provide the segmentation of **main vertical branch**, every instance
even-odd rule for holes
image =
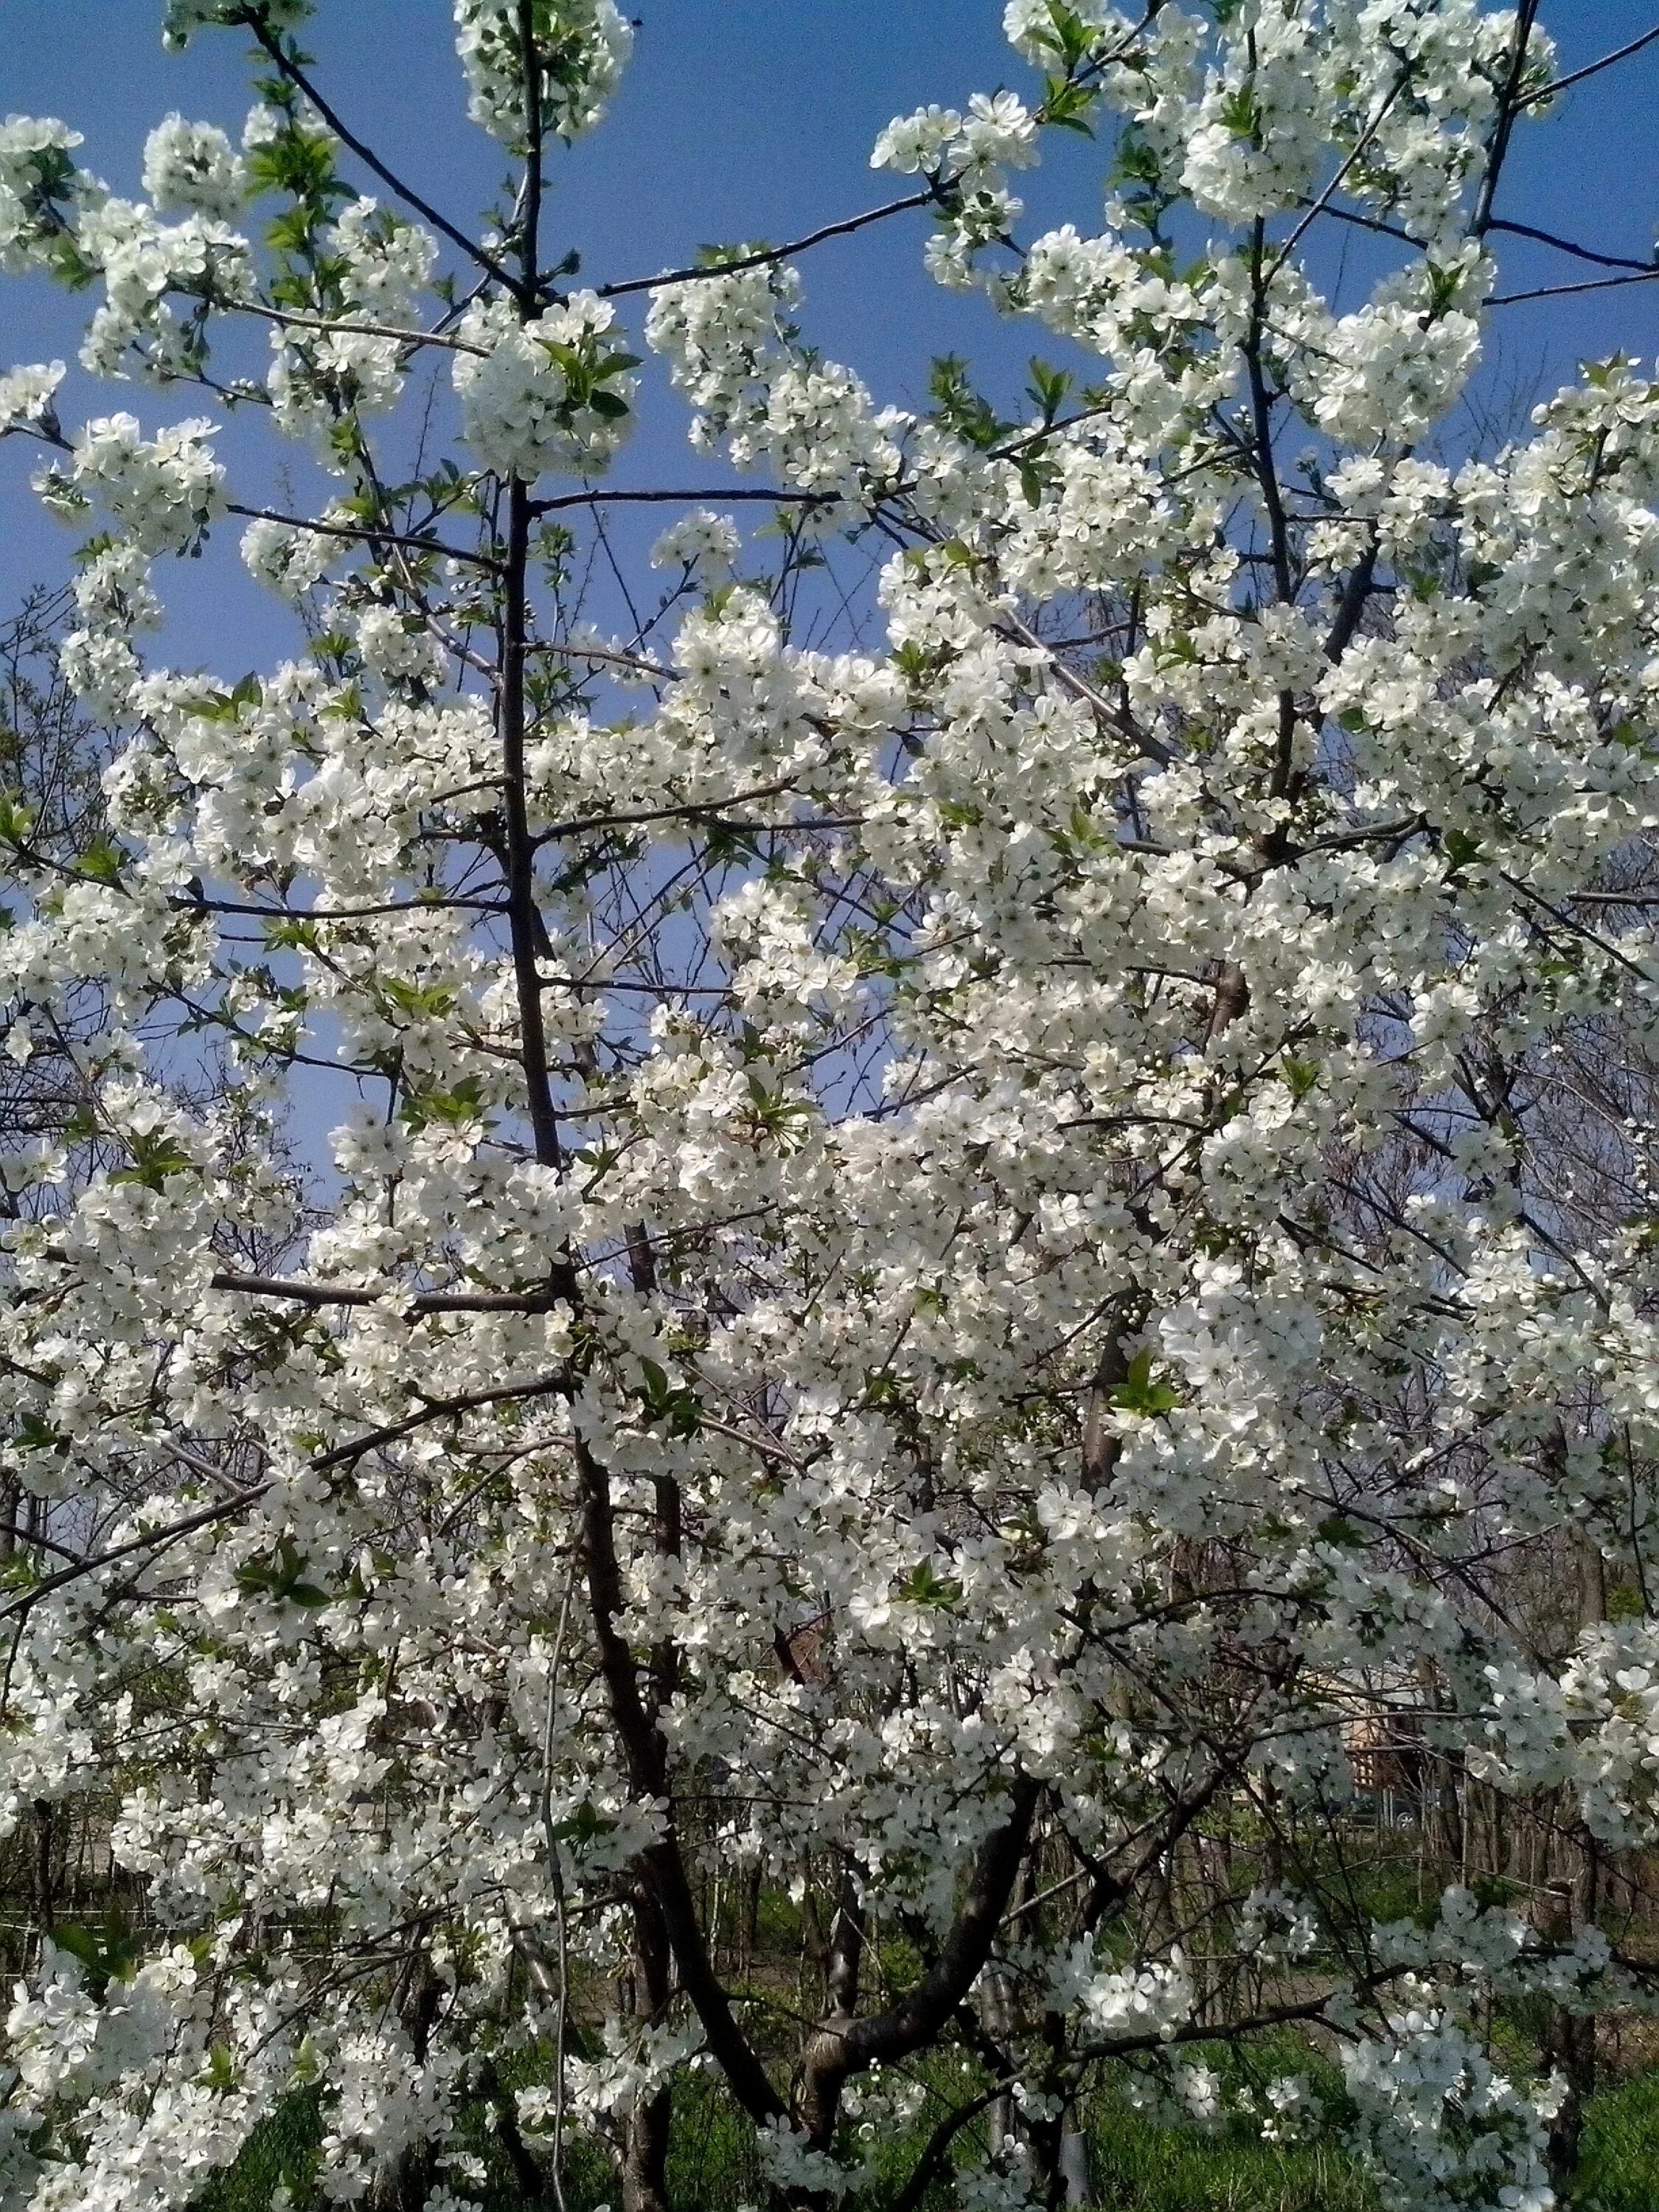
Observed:
[[[532,517],[531,488],[516,475],[508,483],[508,540],[505,580],[500,708],[504,780],[509,927],[520,1024],[521,1050],[536,1158],[545,1165],[558,1165],[562,1151],[547,1053],[538,957],[540,932],[534,884],[534,848],[528,825],[525,761],[526,734],[526,665],[529,643],[527,591]],[[520,20],[526,92],[526,156],[519,242],[521,283],[517,300],[521,319],[530,320],[536,308],[543,131],[531,0],[521,0]]]
[[[562,1157],[548,1059],[537,952],[539,933],[534,882],[534,848],[528,824],[525,764],[527,718],[525,681],[528,641],[527,579],[531,524],[529,488],[516,477],[508,483],[508,539],[505,580],[499,710],[502,751],[509,929],[520,1027],[521,1053],[536,1157],[543,1164],[556,1166]]]
[[[1486,145],[1486,162],[1471,225],[1471,236],[1483,240],[1492,224],[1495,198],[1516,122],[1525,104],[1522,94],[1528,52],[1539,8],[1539,0],[1523,0],[1517,9],[1508,73],[1500,92],[1495,119]]]
[[[621,1627],[626,1600],[608,1468],[585,1439],[578,1437],[575,1454],[582,1486],[582,1553],[600,1672],[632,1788],[641,1798],[664,1803],[661,1832],[635,1863],[643,1895],[635,1928],[652,1956],[645,1960],[654,2010],[669,2000],[665,1941],[682,1985],[738,2102],[759,2125],[782,2116],[784,2106],[735,2014],[709,1956],[673,1817],[666,1747],[656,1719],[671,1686],[666,1656],[653,1669],[650,1705],[642,1692],[640,1667]],[[515,477],[508,483],[508,543],[505,579],[501,714],[506,798],[508,904],[529,1108],[538,1159],[556,1166],[562,1150],[550,1079],[537,959],[540,933],[525,790],[526,666],[528,647],[527,586],[532,507],[529,487]],[[544,128],[532,0],[520,0],[518,20],[525,96],[525,167],[518,214],[519,310],[521,320],[532,320],[541,301],[538,265]],[[637,2136],[623,2178],[628,2212],[647,2212],[659,2195],[665,2137],[659,2129],[651,2141]],[[671,1522],[659,1531],[659,1543],[678,1548],[677,1490]],[[559,1270],[574,1308],[579,1297],[574,1266],[568,1256]]]

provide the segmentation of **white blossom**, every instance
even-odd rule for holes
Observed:
[[[174,112],[150,132],[144,145],[143,175],[144,188],[159,210],[193,213],[228,222],[233,220],[246,193],[246,170],[224,131],[216,125],[188,122]]]

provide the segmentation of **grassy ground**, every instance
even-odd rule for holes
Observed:
[[[1091,2163],[1101,2212],[1376,2212],[1376,2198],[1365,2179],[1340,2150],[1318,2145],[1277,2149],[1238,2133],[1218,2136],[1157,2124],[1127,2107],[1098,2114],[1091,2132]],[[1653,2070],[1602,2093],[1587,2115],[1582,2176],[1574,2201],[1585,2212],[1655,2212],[1659,2206],[1659,2071]],[[692,2081],[678,2118],[670,2178],[672,2202],[685,2212],[730,2212],[764,2199],[750,2132],[708,2083]],[[198,2198],[197,2212],[266,2212],[278,2183],[289,2185],[297,2207],[306,2204],[323,2124],[315,2100],[298,2098],[256,2135],[235,2167]],[[465,2147],[483,2160],[487,2179],[459,2184],[487,2212],[526,2212],[481,2115]],[[573,2144],[565,2187],[568,2212],[592,2212],[615,2197],[609,2170],[591,2148]],[[878,2163],[878,2179],[896,2188],[915,2156],[915,2145],[896,2142]]]
[[[1158,2128],[1126,2115],[1112,2127],[1096,2130],[1091,2146],[1097,2203],[1110,2212],[1376,2212],[1375,2196],[1343,2154],[1321,2146],[1285,2150],[1241,2137],[1218,2139],[1185,2130]]]
[[[1578,2197],[1586,2212],[1652,2212],[1659,2204],[1659,2072],[1646,2072],[1600,2096],[1588,2108]]]

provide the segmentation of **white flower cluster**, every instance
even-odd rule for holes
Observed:
[[[331,229],[330,245],[346,264],[344,289],[349,305],[379,320],[399,323],[410,316],[430,284],[437,261],[437,243],[429,232],[366,195],[343,207]]]
[[[785,314],[799,299],[794,274],[769,264],[726,276],[719,274],[666,285],[656,294],[646,323],[647,343],[669,362],[672,380],[699,410],[691,432],[694,442],[709,447],[724,435],[731,459],[741,469],[769,465],[790,488],[858,503],[877,496],[900,475],[904,457],[899,441],[912,419],[897,409],[878,410],[863,382],[847,368],[800,354]]]
[[[764,412],[770,380],[789,360],[790,313],[799,300],[799,283],[793,271],[775,263],[727,275],[716,273],[662,287],[653,294],[645,327],[647,343],[667,360],[673,381],[698,411],[691,430],[693,443],[708,447],[734,426]]]
[[[1088,2033],[1105,2043],[1152,2035],[1167,2040],[1194,2018],[1194,1996],[1186,1963],[1178,1948],[1169,1960],[1123,1967],[1101,1965],[1091,1944],[1077,1945],[1057,1964],[1053,1983],[1057,2002],[1078,2010]]]
[[[173,51],[183,51],[198,28],[235,25],[245,13],[239,0],[166,0],[162,34],[163,44]],[[313,0],[259,0],[259,12],[273,30],[291,29],[311,14]]]
[[[633,27],[611,0],[537,0],[531,12],[539,114],[544,128],[571,139],[596,125],[620,80],[633,47]],[[495,137],[514,148],[522,144],[528,127],[525,61],[520,36],[520,11],[514,0],[454,0],[457,48],[469,82],[471,117]]]
[[[0,125],[0,270],[15,274],[39,262],[47,260],[68,234],[74,201],[82,178],[71,158],[72,149],[82,143],[81,136],[58,120],[12,114]]]
[[[433,637],[418,615],[403,612],[392,606],[371,605],[358,611],[355,621],[357,648],[368,670],[391,684],[430,684],[441,681],[446,664],[441,642]]]
[[[240,424],[308,442],[333,476],[239,498],[246,568],[298,609],[304,643],[248,675],[145,665],[163,615],[154,556],[199,551],[232,501],[207,423],[69,422],[57,363],[0,383],[8,454],[54,444],[41,492],[82,534],[61,672],[112,732],[95,837],[3,797],[4,1066],[65,1110],[0,1145],[0,1486],[31,1502],[13,1563],[0,1824],[81,1825],[145,1897],[141,1950],[82,1966],[39,1945],[10,2014],[0,2189],[8,2212],[185,2204],[298,2088],[322,2113],[325,2196],[388,2203],[417,2172],[434,2208],[487,2187],[469,2129],[481,2095],[588,2154],[696,2069],[726,2070],[786,2195],[863,2189],[896,2130],[987,2084],[949,2048],[838,2081],[844,2017],[761,2051],[696,1972],[732,1884],[895,1929],[1009,2058],[999,2147],[957,2178],[975,2207],[1058,2202],[1072,2094],[1112,2069],[1152,2112],[1294,2140],[1322,2125],[1315,2066],[1189,2063],[1209,2035],[1255,2043],[1282,1996],[1346,2046],[1358,2137],[1392,2212],[1542,2207],[1554,2087],[1498,2059],[1489,2012],[1599,2019],[1641,1998],[1585,1893],[1556,1929],[1455,1887],[1419,1923],[1376,1927],[1338,1855],[1372,1849],[1355,1793],[1418,1756],[1619,1851],[1659,1837],[1659,1274],[1649,1075],[1659,1055],[1659,957],[1648,899],[1659,818],[1659,382],[1624,358],[1591,368],[1505,444],[1425,459],[1476,362],[1494,271],[1472,206],[1505,83],[1532,94],[1547,49],[1468,0],[1259,0],[1202,10],[1011,0],[1006,27],[1046,84],[921,110],[884,133],[878,160],[936,185],[935,270],[1085,351],[1015,398],[944,362],[920,421],[801,339],[795,276],[760,246],[654,283],[647,331],[707,447],[754,471],[757,531],[648,482],[643,532],[598,531],[580,490],[525,554],[501,484],[607,465],[643,400],[610,305],[447,277],[427,231],[334,179],[327,134],[274,91],[241,138],[171,118],[150,137],[142,204],[78,172],[62,124],[0,127],[0,260],[94,292],[85,363],[220,387]],[[550,130],[582,129],[615,83],[627,27],[605,5],[460,6],[477,109],[508,143],[526,136],[521,12]],[[1118,143],[1103,198],[1026,241],[1006,187],[1064,106]],[[1342,211],[1370,222],[1364,287],[1335,299],[1317,200],[1343,162]],[[252,307],[275,333],[263,389],[206,357]],[[244,178],[303,176],[257,246],[228,227]],[[672,517],[604,631],[584,582]],[[638,2010],[562,2038],[565,1989],[632,1983]],[[1563,1559],[1609,1604],[1553,1662]],[[659,2006],[649,1899],[677,1911]],[[443,347],[453,377],[423,414],[410,382]],[[295,1171],[288,1125],[317,1133],[327,1174]],[[325,1060],[351,1102],[316,1130]],[[174,6],[175,40],[234,9]],[[49,1579],[93,1529],[106,1555]]]
[[[965,114],[933,105],[895,120],[878,136],[871,156],[871,166],[904,173],[945,174],[968,189],[995,183],[1003,169],[1028,167],[1036,160],[1036,127],[1030,112],[1014,93],[1002,92],[993,95],[974,94]]]
[[[143,175],[144,188],[158,210],[192,213],[227,222],[233,220],[247,195],[247,168],[222,129],[210,124],[189,122],[175,112],[148,134],[143,152]]]
[[[733,520],[705,509],[696,509],[659,535],[651,550],[650,561],[653,568],[684,568],[701,581],[720,582],[730,574],[739,551],[740,538]]]
[[[245,238],[222,223],[196,215],[173,227],[158,223],[147,206],[107,197],[82,213],[76,234],[76,252],[104,276],[105,298],[88,325],[81,352],[82,365],[104,377],[131,374],[161,383],[191,373],[202,365],[202,337],[194,303],[181,317],[167,297],[175,292],[195,302],[225,303],[249,297],[253,280],[250,250]]]
[[[1361,2039],[1344,2050],[1344,2079],[1359,2113],[1355,2139],[1372,2167],[1385,2212],[1464,2212],[1465,2208],[1502,2206],[1505,2212],[1549,2212],[1557,2201],[1549,2185],[1545,2160],[1547,2124],[1559,2106],[1561,2085],[1546,2081],[1525,2090],[1494,2067],[1481,2044],[1443,2011],[1427,2003],[1390,2019],[1387,2037]]]
[[[1186,124],[1186,155],[1181,184],[1201,210],[1239,227],[1295,204],[1308,192],[1324,156],[1327,143],[1320,137],[1319,51],[1320,17],[1269,2],[1256,15],[1249,46],[1243,40],[1231,41],[1225,64],[1213,74]]]
[[[629,433],[636,380],[627,373],[634,361],[610,336],[616,320],[612,306],[583,291],[531,321],[521,321],[510,301],[500,298],[474,305],[462,319],[459,333],[470,349],[455,354],[452,378],[462,402],[464,434],[483,468],[530,482],[550,470],[599,474],[607,467]]]
[[[46,500],[69,520],[87,514],[95,501],[144,553],[186,552],[199,548],[210,524],[224,511],[224,473],[208,441],[216,427],[204,417],[179,422],[147,440],[136,416],[122,413],[88,422],[76,437],[68,469],[52,468],[37,480]]]
[[[342,539],[326,532],[270,518],[258,518],[250,522],[241,538],[241,555],[250,574],[283,597],[296,603],[321,581],[342,553]]]
[[[274,419],[283,436],[307,442],[323,465],[336,474],[352,473],[353,426],[368,417],[390,411],[400,398],[406,384],[406,358],[397,338],[367,333],[355,319],[337,329],[313,331],[299,325],[272,329],[273,360],[265,381]]]
[[[1004,35],[1025,60],[1040,68],[1052,68],[1058,46],[1054,12],[1049,0],[1007,0],[1003,16]],[[1091,57],[1116,48],[1130,36],[1135,18],[1111,3],[1111,0],[1071,0],[1069,12],[1090,35],[1088,52]]]
[[[161,606],[151,584],[150,562],[135,538],[116,539],[83,564],[75,583],[75,596],[82,626],[65,637],[61,651],[64,676],[81,696],[112,720],[122,716],[141,670],[131,641],[136,632],[161,627]]]
[[[45,425],[55,422],[55,394],[67,371],[62,360],[47,364],[21,364],[0,376],[0,432],[33,424]]]
[[[988,244],[1007,238],[1024,205],[1006,187],[1006,172],[1030,166],[1036,159],[1037,125],[1032,114],[1014,93],[973,95],[965,113],[933,106],[896,119],[877,137],[870,166],[907,174],[922,171],[939,185],[940,224],[929,245],[929,266],[939,281],[960,287],[973,281],[973,257]]]

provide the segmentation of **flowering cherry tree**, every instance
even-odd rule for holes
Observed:
[[[1535,15],[1456,0],[1011,0],[1024,86],[895,120],[873,151],[899,195],[852,222],[925,225],[931,273],[1068,349],[1007,421],[946,361],[926,417],[887,407],[795,328],[806,240],[574,289],[543,210],[550,165],[603,117],[633,37],[611,0],[455,0],[471,116],[517,165],[494,228],[470,235],[367,146],[302,44],[307,0],[170,0],[167,42],[222,26],[257,47],[258,99],[239,134],[172,115],[149,135],[137,200],[82,168],[71,127],[14,116],[0,130],[0,264],[88,289],[83,367],[131,387],[130,405],[65,421],[57,362],[0,380],[0,422],[81,544],[64,673],[121,739],[89,843],[6,798],[8,1053],[49,1052],[72,1109],[9,1153],[0,1334],[5,1494],[37,1502],[5,1568],[3,1784],[15,1826],[82,1805],[141,1927],[40,1926],[6,2021],[0,2204],[41,2212],[184,2206],[295,2097],[318,2112],[321,2154],[293,2188],[390,2212],[460,2212],[497,2159],[534,2203],[603,2154],[627,2212],[664,2208],[676,2094],[701,2080],[744,2118],[775,2201],[1042,2205],[1088,2192],[1077,2116],[1103,2093],[1269,2135],[1344,2130],[1391,2208],[1548,2207],[1571,2172],[1599,2015],[1650,2000],[1608,1903],[1659,1829],[1659,1627],[1652,1615],[1659,1381],[1648,1072],[1655,1046],[1659,391],[1623,359],[1589,370],[1498,451],[1437,439],[1481,358],[1506,156],[1560,89]],[[1547,1821],[1548,1905],[1469,1887],[1467,1833],[1414,1917],[1382,1902],[1361,1867],[1377,1730],[1449,1781],[1446,1818]],[[303,647],[240,680],[157,659],[165,558],[230,553],[236,536]],[[727,491],[613,484],[655,356]],[[1031,236],[1012,184],[1058,130],[1098,143],[1106,213]],[[641,616],[593,620],[582,550],[624,501],[664,509]],[[864,651],[807,650],[794,614],[817,574],[875,550],[880,574]],[[316,501],[240,488],[215,446],[227,413],[269,422]],[[799,1932],[799,1987],[753,1970],[753,1900],[764,1893]],[[1492,2039],[1494,2008],[1524,1998],[1554,2023],[1529,2059]],[[330,1174],[295,1170],[294,1115],[329,1121]],[[410,407],[440,427],[409,467]]]

